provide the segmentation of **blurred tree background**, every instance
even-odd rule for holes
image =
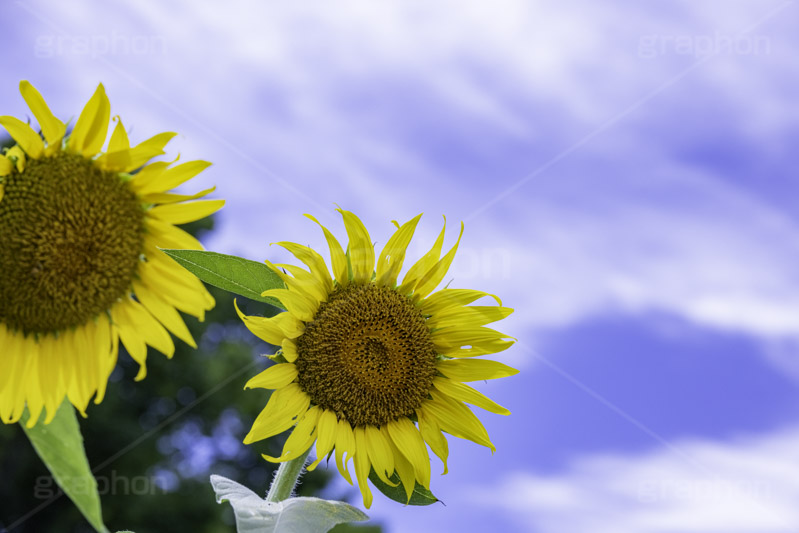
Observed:
[[[209,480],[210,474],[224,475],[264,495],[277,466],[262,459],[260,454],[279,455],[286,434],[247,446],[241,442],[268,399],[269,391],[261,389],[243,391],[244,383],[271,363],[264,355],[274,353],[274,348],[249,333],[235,314],[232,295],[209,286],[217,304],[202,323],[192,317],[183,315],[199,347],[195,350],[175,338],[176,351],[172,361],[150,348],[147,361],[148,375],[142,382],[133,381],[139,367],[120,346],[119,362],[110,379],[106,397],[100,405],[89,404],[88,418],[80,420],[89,462],[98,480],[105,522],[112,531],[129,529],[137,533],[159,532],[230,533],[236,529],[230,504],[217,505]],[[53,532],[86,533],[93,531],[68,498],[62,495],[19,426],[0,424],[0,533],[34,533]],[[361,503],[356,488],[338,492],[327,486],[336,469],[326,470],[323,466],[303,477],[297,493]],[[270,315],[278,311],[268,305],[237,297],[244,313]],[[339,525],[333,532],[380,533],[380,526]],[[199,237],[214,228],[212,218],[182,227]],[[12,145],[7,139],[0,139],[0,147]]]

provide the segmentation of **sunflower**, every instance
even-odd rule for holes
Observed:
[[[0,123],[17,143],[0,157],[0,415],[6,424],[18,421],[27,405],[31,427],[46,407],[45,423],[50,423],[65,396],[83,415],[93,395],[95,403],[102,401],[109,376],[116,363],[120,339],[140,368],[136,380],[144,379],[148,344],[171,358],[175,348],[168,331],[192,346],[197,346],[177,310],[203,319],[205,313],[215,302],[200,281],[168,258],[158,247],[202,249],[200,242],[174,225],[198,220],[220,209],[224,200],[189,201],[209,194],[214,188],[189,196],[166,193],[210,166],[206,161],[193,161],[174,166],[170,162],[147,162],[159,155],[175,133],[161,133],[133,147],[118,116],[105,153],[101,152],[110,124],[110,103],[100,83],[68,136],[66,126],[50,110],[40,93],[27,81],[20,82],[20,91],[38,122],[42,135],[17,118],[0,115]]]
[[[294,426],[279,457],[263,456],[271,462],[284,462],[305,454],[315,441],[317,458],[307,469],[311,470],[334,451],[339,472],[352,485],[348,463],[352,459],[365,507],[370,507],[373,497],[366,481],[372,469],[382,482],[396,487],[400,480],[409,502],[416,483],[430,488],[430,463],[427,446],[440,458],[447,473],[448,443],[442,432],[495,449],[483,425],[465,403],[505,416],[510,412],[463,382],[508,377],[518,371],[496,361],[475,358],[509,349],[513,342],[510,337],[484,325],[507,317],[512,312],[495,296],[478,290],[446,288],[434,293],[453,260],[464,229],[452,249],[441,258],[446,222],[431,250],[415,263],[398,285],[397,279],[421,214],[396,229],[375,262],[375,250],[366,228],[355,214],[339,209],[349,238],[347,253],[330,231],[309,215],[305,215],[321,226],[331,254],[332,276],[321,256],[311,248],[290,242],[277,242],[309,268],[266,262],[283,280],[287,288],[264,291],[264,295],[277,298],[288,311],[271,318],[246,316],[236,307],[247,328],[258,337],[282,348],[274,358],[277,363],[250,380],[245,387],[275,389],[244,441],[246,445],[278,434]],[[484,297],[493,297],[498,305],[468,305]]]

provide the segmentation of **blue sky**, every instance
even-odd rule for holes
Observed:
[[[31,79],[62,118],[76,114],[101,80],[134,141],[161,131],[180,131],[169,152],[215,163],[191,187],[218,185],[217,195],[229,200],[207,247],[252,258],[287,259],[268,243],[284,239],[323,247],[318,228],[301,216],[307,211],[342,232],[333,203],[359,213],[379,244],[391,234],[389,221],[426,213],[411,250],[416,255],[431,244],[445,214],[452,228],[463,219],[467,230],[452,272],[452,286],[478,288],[499,294],[516,312],[502,327],[520,342],[498,358],[523,370],[518,376],[480,387],[513,411],[512,417],[482,416],[499,451],[495,453],[451,438],[450,474],[434,478],[433,490],[447,505],[409,509],[378,498],[369,513],[391,532],[496,529],[537,532],[778,532],[799,530],[799,281],[796,207],[799,122],[794,61],[799,47],[794,25],[799,7],[793,3],[719,0],[649,4],[627,1],[384,2],[340,1],[327,10],[306,2],[145,3],[76,1],[66,5],[36,0],[8,4],[3,38],[5,82],[0,85],[3,114],[26,116],[17,81]]]

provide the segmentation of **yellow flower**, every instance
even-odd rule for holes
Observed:
[[[445,227],[430,251],[411,267],[399,285],[396,281],[421,214],[398,228],[375,261],[375,250],[364,224],[351,212],[340,210],[349,239],[347,254],[328,228],[322,226],[331,254],[332,276],[321,256],[311,248],[290,242],[278,242],[309,268],[266,262],[283,280],[288,288],[265,291],[263,295],[277,297],[288,311],[271,318],[246,316],[236,309],[250,331],[265,341],[282,347],[275,364],[249,381],[245,387],[275,389],[244,441],[248,444],[280,433],[294,427],[279,457],[264,456],[268,461],[283,462],[303,455],[315,441],[318,459],[307,468],[312,470],[334,450],[339,473],[352,484],[347,462],[352,458],[365,507],[371,506],[372,494],[366,482],[371,470],[384,482],[396,487],[390,478],[397,474],[409,500],[416,482],[429,489],[430,467],[427,445],[442,461],[447,473],[448,444],[442,432],[495,449],[483,425],[464,403],[475,405],[494,413],[506,415],[510,412],[463,382],[501,378],[518,372],[499,362],[475,358],[507,349],[513,342],[508,336],[484,325],[504,318],[512,312],[495,296],[477,290],[448,288],[432,293],[443,279],[455,255],[460,240],[441,258]],[[492,296],[499,305],[473,306],[468,305],[483,297]]]
[[[109,129],[110,104],[101,84],[84,108],[69,136],[64,123],[54,116],[38,91],[27,81],[20,82],[21,93],[39,124],[42,136],[17,118],[0,115],[0,122],[17,144],[0,156],[0,388],[0,415],[5,423],[17,422],[27,405],[32,427],[45,407],[49,424],[65,397],[84,415],[92,395],[98,404],[105,393],[108,378],[116,363],[120,339],[140,368],[137,380],[145,377],[147,344],[171,358],[175,348],[168,331],[192,346],[197,346],[177,310],[202,319],[215,302],[199,280],[168,258],[158,247],[202,249],[200,242],[174,225],[201,219],[222,207],[224,200],[189,201],[209,194],[213,188],[191,196],[165,193],[209,167],[209,162],[193,161],[175,166],[165,162],[146,163],[159,154],[175,133],[161,133],[131,148],[125,129],[118,119],[105,152],[101,152]]]

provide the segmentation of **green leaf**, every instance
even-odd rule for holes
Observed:
[[[339,523],[368,520],[368,516],[356,508],[344,502],[326,500],[310,497],[297,497],[275,502],[268,502],[246,487],[222,476],[212,475],[211,480],[218,504],[229,501],[234,510],[238,533],[325,533]]]
[[[430,490],[425,488],[416,482],[409,502],[407,496],[403,485],[396,471],[389,479],[398,485],[394,487],[382,482],[373,469],[369,473],[369,479],[376,488],[389,498],[400,503],[421,506],[430,505],[439,501]]]
[[[103,523],[100,500],[96,481],[90,469],[83,445],[83,440],[74,409],[69,401],[64,401],[50,424],[45,425],[41,418],[33,428],[26,427],[26,423],[29,419],[29,414],[26,409],[21,420],[21,425],[36,451],[59,486],[78,508],[96,531],[104,533],[108,531]]]
[[[268,303],[282,309],[286,309],[278,300],[272,297],[261,297],[262,292],[272,289],[285,288],[285,285],[278,275],[263,263],[238,257],[209,251],[191,250],[162,249],[165,253],[204,282],[235,294],[257,301]]]

